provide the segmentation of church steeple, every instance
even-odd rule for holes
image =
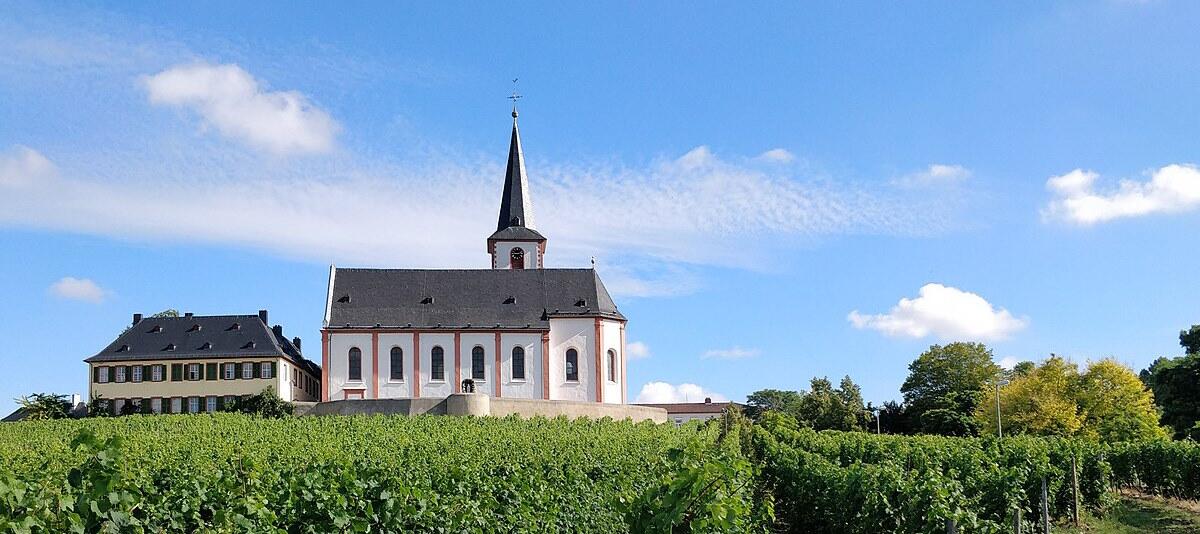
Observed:
[[[517,122],[518,114],[515,104],[512,113],[513,123],[506,171],[496,230],[487,240],[489,253],[492,257],[492,267],[498,269],[513,269],[542,268],[547,239],[533,228],[533,212],[522,148]]]
[[[518,112],[515,105],[512,112],[513,122],[504,187],[496,230],[500,231],[512,226],[533,228],[533,214],[529,195],[527,177],[518,126]]]

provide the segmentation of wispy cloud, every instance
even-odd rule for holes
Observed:
[[[312,105],[304,95],[294,91],[266,91],[258,80],[237,65],[215,65],[201,62],[175,66],[141,80],[153,104],[186,107],[197,113],[224,135],[276,154],[324,152],[331,148],[340,127],[326,112]]]
[[[1122,180],[1115,189],[1103,192],[1097,191],[1095,185],[1100,175],[1092,171],[1077,169],[1066,174],[1050,178],[1045,186],[1056,196],[1042,212],[1046,219],[1058,219],[1086,226],[1123,218],[1135,217],[1159,213],[1175,213],[1193,210],[1200,207],[1200,169],[1193,165],[1174,164],[1163,167],[1151,172],[1149,181]]]
[[[776,148],[774,149],[768,150],[756,157],[757,160],[772,163],[790,163],[796,159],[794,154],[783,148]]]
[[[713,349],[705,351],[701,356],[702,359],[714,359],[733,360],[751,358],[760,354],[760,350],[753,348],[745,348],[738,346],[722,349]]]
[[[1004,308],[997,308],[977,294],[931,282],[920,288],[918,298],[903,298],[886,314],[863,314],[855,310],[850,312],[847,318],[855,328],[876,330],[888,336],[918,338],[925,337],[931,334],[946,340],[983,341],[1002,339],[1024,328],[1028,323],[1028,319],[1015,317]]]
[[[67,276],[53,283],[49,288],[49,292],[59,298],[94,303],[100,303],[111,293],[88,278],[76,278]]]
[[[960,165],[932,164],[926,168],[919,171],[907,174],[893,180],[893,184],[901,187],[910,188],[931,187],[953,185],[961,183],[969,178],[972,174],[970,170]]]
[[[636,360],[648,358],[652,355],[650,349],[644,342],[636,341],[628,343],[626,347],[626,355],[629,360]]]
[[[728,399],[721,394],[710,391],[696,384],[686,383],[675,385],[660,381],[655,381],[644,384],[634,402],[638,403],[650,403],[655,404],[674,403],[703,402],[707,397],[716,402],[724,402]]]

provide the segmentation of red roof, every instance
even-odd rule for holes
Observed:
[[[727,406],[737,403],[725,402],[712,402],[710,403],[679,403],[657,404],[636,404],[639,406],[645,406],[665,409],[668,414],[707,413],[721,413]]]

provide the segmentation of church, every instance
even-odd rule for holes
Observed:
[[[515,107],[508,158],[495,233],[485,239],[491,267],[484,269],[379,269],[330,267],[322,337],[323,374],[321,400],[444,398],[456,393],[473,392],[499,398],[626,404],[625,317],[620,313],[594,268],[545,268],[548,239],[536,230]]]

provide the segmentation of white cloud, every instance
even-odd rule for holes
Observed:
[[[908,174],[893,180],[893,184],[898,186],[912,188],[942,186],[958,184],[969,178],[972,174],[970,170],[960,165],[932,164],[925,169]]]
[[[1200,207],[1200,169],[1193,165],[1172,164],[1151,172],[1150,181],[1121,180],[1115,190],[1100,192],[1094,187],[1099,176],[1096,172],[1077,169],[1066,174],[1050,178],[1045,185],[1056,196],[1043,211],[1043,216],[1051,219],[1056,218],[1086,226],[1126,217],[1134,217],[1158,213],[1176,213],[1190,210]]]
[[[77,155],[68,154],[52,162],[34,150],[21,148],[0,155],[0,226],[20,226],[136,240],[229,245],[313,261],[353,265],[403,267],[482,267],[487,260],[480,243],[491,233],[504,170],[495,158],[419,155],[416,162],[381,162],[341,153],[313,160],[277,160],[211,143],[190,151],[167,150]],[[954,217],[930,194],[914,198],[882,196],[874,188],[847,186],[726,162],[701,146],[678,159],[661,160],[641,167],[530,162],[531,192],[539,214],[539,230],[551,239],[547,260],[552,266],[581,266],[593,255],[611,293],[624,296],[660,296],[690,293],[702,284],[696,265],[756,269],[768,264],[770,246],[794,237],[845,234],[924,235],[943,231]]]
[[[647,358],[651,356],[650,348],[644,342],[638,341],[629,342],[626,347],[626,353],[629,360],[638,360]]]
[[[1009,370],[1013,369],[1020,361],[1018,358],[1011,356],[1007,356],[1000,359],[997,363],[997,365],[1004,369]]]
[[[757,160],[774,163],[789,163],[795,160],[795,155],[783,148],[776,148],[764,152],[756,157]]]
[[[737,346],[725,349],[712,349],[705,352],[701,355],[701,359],[720,359],[731,360],[751,358],[759,355],[760,350],[752,348],[744,348]]]
[[[53,295],[60,298],[95,303],[101,303],[109,295],[109,291],[102,288],[93,281],[85,278],[81,279],[67,276],[60,279],[52,284],[49,288],[49,292]]]
[[[142,80],[152,103],[187,107],[195,111],[224,135],[276,154],[324,152],[331,148],[340,127],[326,112],[311,105],[305,96],[295,91],[267,91],[248,73],[236,65],[214,65],[206,63],[194,63],[172,67]]]
[[[862,314],[856,310],[849,313],[847,318],[855,328],[877,330],[889,336],[920,338],[932,334],[943,339],[981,341],[1002,339],[1027,326],[1028,319],[1014,317],[1005,309],[995,307],[979,295],[939,284],[929,283],[920,288],[918,297],[914,299],[904,298],[886,314],[872,315]]]
[[[715,402],[724,402],[728,399],[721,394],[710,391],[696,384],[684,383],[677,386],[669,383],[658,381],[653,381],[644,385],[636,398],[635,403],[642,403],[660,404],[669,403],[702,402],[708,397]]]

